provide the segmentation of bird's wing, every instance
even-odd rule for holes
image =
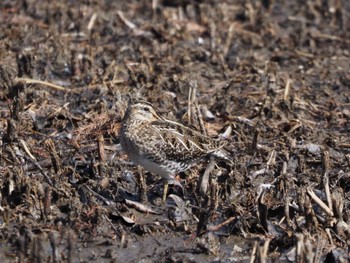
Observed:
[[[151,123],[151,127],[155,130],[159,139],[156,146],[159,150],[165,154],[168,160],[172,160],[189,161],[204,157],[211,153],[215,152],[224,145],[218,141],[211,138],[203,135],[196,131],[178,123],[172,121],[166,120],[156,120]]]

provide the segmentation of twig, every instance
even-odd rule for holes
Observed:
[[[200,110],[197,102],[195,102],[196,116],[198,120],[199,125],[201,132],[205,135],[207,135],[207,132],[203,121],[203,117]]]
[[[277,154],[275,150],[273,149],[270,153],[268,157],[268,160],[266,164],[267,169],[268,169],[276,163],[276,156]]]
[[[322,262],[321,258],[323,249],[325,245],[325,240],[319,236],[318,235],[318,239],[316,245],[316,249],[314,257],[314,261],[312,262]]]
[[[265,263],[266,262],[268,250],[271,239],[267,238],[269,239],[265,240],[264,245],[259,249],[260,251],[260,258],[261,256],[260,261],[261,263]]]
[[[329,242],[331,245],[332,246],[334,246],[334,241],[333,243],[331,232],[330,233],[331,229],[330,228],[326,228],[325,231],[327,235]]]
[[[126,18],[124,15],[124,13],[122,11],[118,10],[117,13],[118,16],[121,20],[128,28],[133,30],[136,29],[136,25],[127,19]]]
[[[288,95],[289,97],[291,82],[292,81],[288,78],[286,83],[284,91],[284,95],[283,100],[286,101],[287,101]]]
[[[47,158],[47,159],[42,160],[38,162],[36,163],[38,164],[28,164],[23,167],[23,169],[25,172],[29,172],[32,171],[39,165],[40,167],[49,168],[52,166],[52,162],[51,158]]]
[[[98,143],[98,147],[99,165],[98,163],[99,176],[104,177],[105,177],[106,153],[105,154],[104,142],[104,138],[102,133],[101,132],[98,136],[97,145]]]
[[[160,213],[149,207],[141,203],[127,199],[125,199],[125,204],[130,207],[135,208],[137,211],[145,213],[156,214],[160,214]]]
[[[213,226],[208,226],[208,230],[211,231],[216,231],[223,227],[224,226],[230,223],[236,219],[236,217],[231,217],[229,218],[223,222],[217,225]]]
[[[258,138],[259,134],[259,130],[257,126],[257,124],[254,128],[254,133],[252,142],[251,147],[251,154],[254,155],[256,151],[257,147]]]
[[[197,89],[196,81],[192,80],[193,81],[190,81],[188,85],[189,87],[188,100],[188,104],[187,113],[188,123],[189,125],[192,124],[192,114],[193,110],[192,109],[196,94],[196,87]]]
[[[317,197],[313,191],[309,188],[307,188],[307,191],[309,195],[321,208],[321,209],[325,211],[327,215],[332,216],[334,215],[330,208],[319,198]]]
[[[20,139],[19,141],[21,145],[30,158],[34,161],[36,161],[36,159],[31,153],[26,144],[24,140]]]
[[[255,40],[256,41],[261,42],[262,40],[261,36],[260,35],[255,33],[251,31],[246,30],[241,28],[239,24],[235,22],[236,23],[231,24],[229,31],[233,31],[234,32],[250,38]]]
[[[104,214],[103,213],[103,218],[108,222],[116,234],[121,238],[122,238],[122,234],[120,232],[114,225],[108,217]]]
[[[47,181],[50,186],[53,186],[53,183],[49,176],[46,174],[40,164],[36,161],[30,158],[30,162],[31,160],[35,166],[36,167],[38,168],[40,172],[44,177]],[[26,160],[29,160],[29,158],[25,156]]]
[[[256,252],[258,248],[258,241],[255,241],[251,254],[250,263],[254,263],[256,258]]]
[[[54,168],[56,174],[61,174],[62,170],[61,167],[61,163],[57,152],[53,141],[51,139],[47,139],[44,143],[47,148],[51,157],[52,164]]]
[[[90,32],[93,27],[95,23],[97,16],[96,12],[95,14],[94,12],[93,15],[91,17],[87,27],[87,28]]]
[[[340,241],[344,244],[347,244],[347,240],[345,240],[338,235],[333,229],[329,228],[328,228],[331,233]]]
[[[328,174],[329,168],[329,152],[327,151],[322,151],[321,154],[322,158],[323,170],[323,183],[325,190],[328,206],[332,211],[332,201],[329,184],[329,178]]]
[[[67,261],[68,263],[72,263],[73,261],[74,256],[76,247],[76,238],[77,238],[75,234],[72,229],[70,229],[68,230],[67,241]]]
[[[337,147],[342,148],[350,148],[350,143],[342,143],[337,145],[339,146]]]
[[[44,171],[40,164],[37,162],[36,158],[32,155],[23,139],[20,139],[19,141],[21,145],[27,154],[30,158],[30,159],[40,171],[41,173],[45,178],[50,186],[54,185],[53,184],[52,181],[49,177]],[[25,159],[29,159],[28,157]]]
[[[297,50],[295,50],[295,52],[297,55],[312,59],[314,58],[314,55],[310,53],[307,53],[303,51]]]
[[[102,200],[106,205],[111,206],[109,205],[114,205],[115,203],[114,201],[110,200],[109,200],[96,192],[92,190],[89,186],[85,185],[84,186],[85,188],[96,197]]]
[[[350,43],[347,39],[344,39],[340,37],[332,35],[322,33],[318,31],[311,33],[311,37],[321,39],[323,39],[337,41],[347,43],[347,44]]]
[[[61,91],[70,92],[74,92],[74,91],[63,87],[49,82],[43,81],[27,78],[15,78],[15,81],[20,82],[24,82],[28,84],[39,84]]]

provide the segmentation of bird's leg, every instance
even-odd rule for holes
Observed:
[[[162,200],[164,204],[165,203],[167,195],[169,183],[168,179],[164,178],[163,179],[163,189],[164,187],[163,192],[163,196]]]
[[[144,172],[139,166],[138,171],[138,179],[139,191],[140,199],[141,203],[147,203],[147,189],[145,177]]]
[[[163,194],[163,198],[162,200],[164,204],[165,202],[167,197],[169,182],[171,183],[169,184],[173,184],[180,187],[181,188],[183,195],[184,193],[184,187],[182,186],[180,182],[179,182],[175,179],[171,179],[163,178],[163,188],[164,186]]]

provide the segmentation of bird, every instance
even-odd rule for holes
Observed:
[[[201,160],[211,156],[220,159],[229,160],[227,153],[223,149],[225,142],[206,136],[195,130],[175,121],[169,120],[159,115],[149,102],[141,101],[136,101],[128,106],[121,124],[120,143],[122,148],[134,164],[140,165],[152,174],[156,174],[163,178],[163,202],[165,202],[167,196],[168,186],[170,182],[176,183],[175,178],[177,174],[190,168]]]

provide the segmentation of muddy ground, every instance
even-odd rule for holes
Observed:
[[[350,230],[350,2],[345,0],[272,1],[190,1],[65,1],[3,0],[0,4],[0,201],[0,262],[290,262],[345,262],[349,260]],[[120,148],[118,134],[122,117],[129,102],[140,99],[150,101],[162,116],[179,121],[227,142],[227,148],[233,163],[204,161],[177,177],[183,188],[171,186],[166,205],[161,202],[162,182],[160,178],[134,166]]]

